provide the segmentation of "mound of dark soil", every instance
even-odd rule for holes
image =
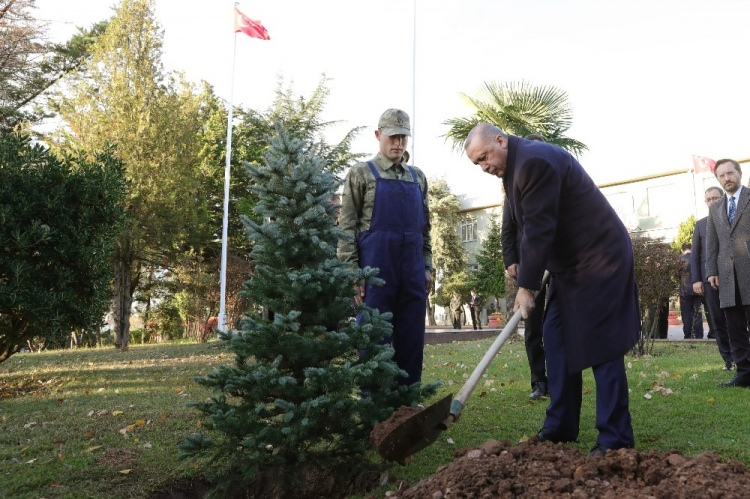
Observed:
[[[694,458],[688,458],[676,452],[662,454],[625,449],[610,451],[604,456],[589,456],[561,444],[541,443],[534,438],[527,442],[516,444],[506,441],[488,441],[480,448],[469,448],[457,451],[455,460],[414,486],[390,496],[401,498],[504,498],[517,497],[540,498],[735,498],[748,497],[750,486],[750,474],[743,463],[736,461],[723,462],[714,452],[704,453]]]

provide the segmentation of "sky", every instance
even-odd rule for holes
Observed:
[[[261,40],[233,33],[233,0],[155,0],[155,11],[164,31],[164,65],[166,70],[183,72],[191,81],[207,80],[220,97],[249,109],[265,110],[271,107],[280,77],[298,95],[309,96],[325,74],[330,94],[323,118],[341,123],[331,130],[329,141],[339,140],[350,127],[366,126],[354,145],[355,151],[374,155],[378,148],[374,133],[380,114],[389,107],[402,108],[412,116],[411,162],[424,170],[428,177],[446,179],[453,193],[479,199],[498,200],[502,181],[483,172],[445,140],[446,120],[473,114],[461,95],[478,96],[485,82],[527,82],[538,86],[555,87],[567,93],[573,113],[573,125],[566,133],[589,147],[578,159],[597,183],[602,184],[692,167],[692,157],[750,159],[746,119],[750,114],[744,66],[750,49],[750,38],[742,35],[750,15],[750,2],[739,0],[441,0],[245,0],[237,6],[247,16],[264,24],[272,40]],[[36,0],[38,18],[49,22],[50,37],[66,40],[77,26],[87,27],[114,14],[115,0]]]

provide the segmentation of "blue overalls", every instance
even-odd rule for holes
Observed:
[[[408,385],[421,381],[425,328],[426,295],[425,266],[423,248],[423,233],[426,223],[423,195],[412,167],[405,165],[411,175],[412,181],[382,178],[372,162],[367,163],[376,180],[375,193],[370,229],[359,234],[358,243],[359,265],[379,268],[378,277],[386,281],[383,286],[366,285],[364,301],[367,305],[380,311],[392,313],[393,336],[384,339],[384,343],[391,343],[394,350],[394,359],[399,368],[407,372],[409,377],[399,379],[400,383]]]

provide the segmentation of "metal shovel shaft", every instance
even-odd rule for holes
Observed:
[[[464,405],[474,390],[480,379],[507,339],[515,330],[522,318],[521,310],[517,310],[496,338],[481,360],[477,365],[469,378],[452,401],[449,416],[442,424],[443,428],[447,428],[451,423],[458,419]],[[549,278],[549,272],[546,271],[542,280],[542,286],[544,286]],[[534,295],[536,297],[539,292],[538,290]]]

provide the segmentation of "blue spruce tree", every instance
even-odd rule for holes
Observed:
[[[372,467],[370,433],[375,424],[388,418],[397,406],[417,404],[420,388],[399,386],[396,377],[405,375],[392,359],[392,349],[381,341],[391,334],[390,316],[354,303],[354,283],[364,279],[377,279],[375,269],[356,270],[336,259],[336,247],[340,234],[336,225],[337,207],[333,199],[340,182],[326,170],[324,162],[312,154],[312,145],[281,130],[272,140],[263,166],[248,165],[250,187],[260,198],[255,208],[256,220],[243,218],[253,248],[251,254],[252,276],[245,282],[243,293],[270,314],[250,310],[242,320],[240,330],[224,337],[235,356],[235,365],[219,367],[197,382],[212,389],[215,394],[207,401],[192,404],[204,415],[201,433],[188,436],[181,444],[182,457],[203,457],[211,461],[212,478],[226,489],[249,486],[261,475],[276,477],[275,482],[285,484],[279,495],[304,497],[304,481],[312,468],[329,476],[350,477],[362,467]],[[332,497],[347,492],[339,486],[325,495]],[[355,313],[365,314],[368,319],[358,324],[352,318]]]

